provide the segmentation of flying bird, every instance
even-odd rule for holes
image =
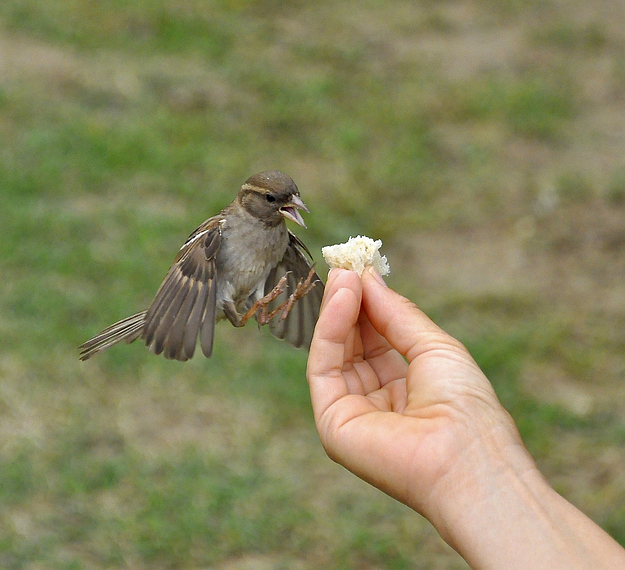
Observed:
[[[85,360],[121,341],[129,343],[141,338],[154,354],[163,354],[166,358],[186,361],[194,355],[198,339],[203,353],[208,358],[212,354],[215,322],[226,319],[236,327],[241,327],[252,317],[260,325],[268,325],[271,333],[297,347],[310,345],[323,294],[323,283],[315,271],[310,252],[301,240],[286,227],[286,219],[306,227],[300,211],[309,212],[294,181],[287,175],[277,171],[268,171],[253,175],[243,184],[234,201],[219,213],[203,222],[183,244],[148,309],[113,324],[80,346],[80,359]]]

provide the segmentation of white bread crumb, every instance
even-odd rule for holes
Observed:
[[[366,266],[373,266],[376,271],[381,275],[388,275],[391,271],[386,257],[380,255],[379,250],[382,245],[382,240],[374,240],[365,236],[358,236],[350,238],[347,243],[328,246],[322,248],[322,254],[325,260],[331,268],[343,268],[356,272],[360,277]]]

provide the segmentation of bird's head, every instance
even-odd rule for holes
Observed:
[[[251,176],[243,185],[239,194],[240,203],[247,212],[270,226],[275,226],[282,222],[285,218],[291,220],[304,227],[307,227],[299,211],[310,212],[300,197],[299,191],[294,181],[288,176],[278,171],[266,171]]]

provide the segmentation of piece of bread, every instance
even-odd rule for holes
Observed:
[[[382,245],[382,240],[374,240],[365,236],[350,237],[347,243],[328,246],[322,248],[322,254],[325,260],[332,269],[336,267],[347,269],[356,272],[360,277],[366,266],[373,266],[380,275],[385,275],[389,274],[390,270],[386,257],[380,255],[379,250]]]

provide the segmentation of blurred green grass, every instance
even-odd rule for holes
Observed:
[[[623,157],[597,116],[618,103],[622,77],[618,58],[624,37],[598,9],[584,23],[573,17],[576,3],[282,2],[163,0],[120,2],[7,0],[0,5],[0,265],[0,333],[0,565],[6,568],[467,568],[423,520],[327,461],[314,431],[304,375],[306,355],[254,330],[219,326],[214,357],[181,364],[155,358],[139,345],[118,347],[87,363],[79,364],[75,347],[102,327],[147,305],[180,244],[195,226],[230,202],[242,181],[258,170],[278,168],[294,176],[311,211],[303,237],[320,261],[319,247],[360,233],[382,238],[393,270],[389,282],[467,344],[517,422],[526,443],[553,484],[622,542],[625,535],[625,491],[620,478],[625,431],[621,382],[625,365],[625,313],[617,278],[623,240]],[[486,231],[484,244],[513,242],[512,250],[547,267],[529,265],[529,279],[480,287],[475,273],[443,273],[442,285],[426,271],[455,266],[447,244],[460,242],[469,266],[483,266],[487,251],[468,247]],[[507,57],[496,48],[501,34],[513,48]],[[438,240],[428,257],[422,245],[430,235]],[[506,274],[507,266],[494,256],[488,263]],[[591,78],[602,90],[588,90]]]

